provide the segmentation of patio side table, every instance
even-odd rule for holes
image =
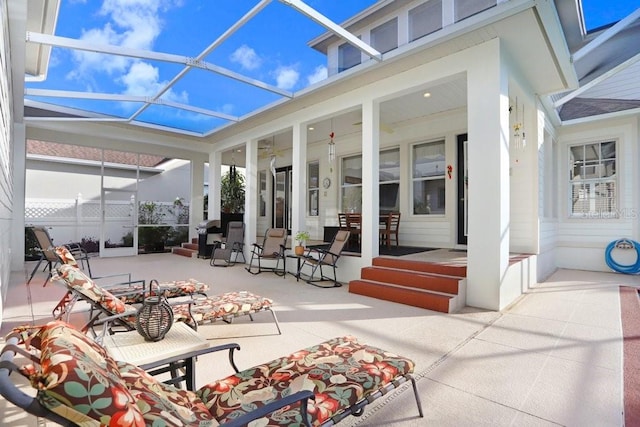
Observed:
[[[210,347],[208,341],[183,322],[175,322],[163,340],[154,342],[147,341],[136,331],[118,333],[104,337],[103,345],[115,359],[127,362],[136,365],[154,375],[170,372],[172,379],[166,382],[176,385],[185,380],[188,390],[193,390],[195,385],[195,357],[201,352],[197,351]],[[184,375],[177,375],[179,369],[185,369]]]

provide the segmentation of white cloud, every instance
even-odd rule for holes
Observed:
[[[126,74],[119,79],[126,88],[124,92],[126,94],[140,96],[154,96],[168,83],[165,81],[159,81],[159,73],[157,68],[147,63],[139,61],[132,64],[127,74]],[[184,103],[188,103],[188,95],[186,92],[176,93],[170,90],[162,94],[162,98],[176,102]]]
[[[294,67],[288,67],[282,66],[275,70],[276,77],[277,87],[281,89],[288,90],[294,87],[299,80],[300,74]]]
[[[261,66],[262,62],[261,58],[256,54],[255,50],[251,48],[246,45],[242,45],[231,54],[230,59],[233,62],[239,63],[244,69],[251,70],[257,69]]]
[[[328,71],[326,66],[322,65],[316,67],[314,71],[311,75],[307,76],[307,78],[309,85],[312,85],[327,78],[328,74]]]
[[[104,0],[99,13],[110,20],[101,28],[91,28],[83,31],[80,39],[94,45],[112,45],[138,49],[151,50],[162,29],[163,22],[160,17],[160,12],[181,4],[183,0]],[[74,51],[72,55],[78,67],[68,75],[72,78],[82,78],[94,71],[104,72],[110,74],[126,72],[135,59],[82,51]]]

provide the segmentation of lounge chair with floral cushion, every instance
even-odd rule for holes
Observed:
[[[62,264],[54,270],[53,280],[62,281],[77,298],[87,302],[91,307],[91,313],[89,321],[81,329],[86,332],[90,330],[95,334],[99,341],[105,333],[111,333],[121,330],[131,331],[136,329],[135,322],[135,316],[139,308],[124,302],[107,290],[102,288],[80,270],[68,264]],[[171,304],[174,320],[185,322],[195,329],[200,325],[221,320],[229,323],[236,317],[248,315],[253,320],[252,314],[268,310],[271,314],[280,335],[281,331],[275,312],[272,310],[273,300],[245,291],[239,291],[204,297],[191,297],[181,300],[175,300]],[[100,333],[96,329],[97,325],[102,327]]]
[[[191,296],[197,294],[204,296],[210,287],[206,284],[194,279],[168,281],[157,283],[153,287],[150,283],[148,289],[145,280],[132,280],[130,272],[125,274],[117,274],[97,277],[88,275],[97,284],[99,280],[122,276],[127,276],[126,280],[121,280],[116,283],[106,285],[100,282],[100,286],[106,289],[125,303],[130,304],[142,303],[145,297],[161,293],[167,298],[174,298],[187,296]],[[54,308],[52,314],[57,319],[65,318],[67,321],[73,307],[77,299],[77,295],[70,291],[68,291]],[[57,246],[54,251],[58,259],[60,264],[65,264],[80,268],[72,253],[64,246]]]
[[[415,364],[409,359],[381,349],[361,343],[349,336],[335,338],[240,372],[232,358],[239,346],[231,343],[198,351],[199,361],[202,354],[228,350],[228,359],[236,373],[193,390],[182,389],[161,382],[139,367],[112,358],[108,351],[65,322],[55,321],[42,326],[17,329],[9,337],[0,357],[0,392],[7,400],[33,414],[66,425],[98,426],[107,425],[147,426],[197,426],[201,427],[258,425],[263,426],[330,426],[351,415],[361,415],[366,405],[408,381],[412,384],[420,418],[423,414],[416,384],[412,374]],[[18,388],[9,376],[13,371],[22,374],[36,390],[35,398]],[[28,363],[18,367],[14,361],[16,352],[26,356]],[[157,364],[167,364],[166,359]],[[176,360],[186,357],[180,354]],[[155,366],[145,365],[148,370]]]

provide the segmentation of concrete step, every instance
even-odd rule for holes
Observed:
[[[453,297],[450,295],[436,293],[425,290],[366,280],[354,280],[349,282],[349,292],[361,295],[408,305],[445,313],[451,313],[453,308],[450,303]]]
[[[460,277],[454,276],[449,276],[427,273],[412,270],[375,266],[362,268],[361,273],[361,279],[366,280],[393,284],[430,291],[451,294],[458,294]]]
[[[378,257],[373,259],[373,266],[378,266],[385,267],[429,273],[461,277],[466,277],[466,265],[449,264],[445,262],[430,262],[410,260],[398,258],[384,257]]]
[[[195,250],[190,249],[182,247],[173,247],[172,249],[172,253],[174,254],[183,256],[188,257],[197,257],[198,251],[197,249]]]

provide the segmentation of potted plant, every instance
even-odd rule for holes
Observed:
[[[310,239],[310,234],[306,231],[300,231],[296,234],[295,239],[298,244],[294,249],[296,255],[300,256],[304,254],[304,248],[306,241]]]
[[[220,191],[221,201],[221,228],[226,235],[227,225],[229,221],[244,221],[244,215],[243,215],[245,200],[245,177],[233,169],[225,174],[221,180],[221,187]]]

